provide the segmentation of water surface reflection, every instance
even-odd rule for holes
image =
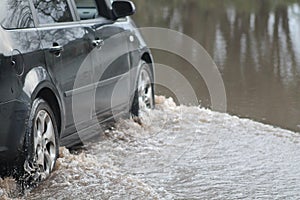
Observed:
[[[180,0],[165,1],[151,0],[139,1],[135,0],[138,11],[134,18],[138,25],[142,27],[149,26],[155,26],[169,28],[185,33],[198,41],[210,54],[218,66],[224,80],[228,101],[228,113],[246,117],[292,130],[299,131],[300,101],[300,94],[299,90],[300,78],[300,0],[279,1],[267,0],[249,0],[245,1],[233,0],[216,1],[202,0]],[[155,62],[166,64],[173,67],[182,72],[191,82],[203,106],[210,107],[210,98],[206,87],[201,77],[197,76],[186,61],[166,52],[154,50]],[[158,87],[159,93],[172,94],[165,89]]]

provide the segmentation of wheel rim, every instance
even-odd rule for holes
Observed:
[[[43,110],[40,110],[37,114],[34,123],[33,139],[34,149],[34,162],[40,173],[42,179],[46,178],[50,173],[54,167],[56,157],[57,153],[56,147],[55,132],[53,123],[51,118],[47,111]]]
[[[147,109],[145,108],[152,109],[153,107],[153,92],[151,80],[149,73],[144,69],[142,69],[140,73],[138,84],[138,93],[139,109],[142,110]]]

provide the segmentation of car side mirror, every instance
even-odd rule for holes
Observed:
[[[134,3],[128,0],[117,0],[112,3],[112,7],[114,18],[116,19],[132,15],[135,13],[135,7]]]

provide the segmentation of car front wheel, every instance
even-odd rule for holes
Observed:
[[[153,109],[155,104],[154,98],[153,77],[152,72],[151,74],[150,68],[148,64],[144,62],[142,62],[140,70],[138,75],[137,82],[137,87],[134,94],[134,97],[132,105],[131,112],[134,116],[140,116],[140,112],[146,109]]]

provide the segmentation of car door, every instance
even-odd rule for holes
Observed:
[[[45,54],[46,62],[48,70],[55,84],[60,91],[65,105],[65,114],[66,128],[65,135],[66,135],[76,132],[75,125],[77,129],[79,128],[84,128],[84,124],[91,119],[91,99],[86,99],[87,93],[92,92],[93,86],[91,76],[92,71],[91,52],[94,48],[90,42],[90,38],[89,34],[76,19],[70,1],[66,0],[34,0],[34,5],[38,23],[39,23],[38,30],[41,40],[42,47]],[[73,115],[75,114],[82,113],[74,119]]]
[[[90,34],[91,38],[90,39],[96,48],[92,51],[93,63],[93,73],[92,80],[95,84],[95,112],[100,122],[104,121],[123,112],[128,112],[129,98],[129,58],[127,42],[128,38],[125,33],[124,25],[126,20],[113,21],[104,12],[105,10],[109,10],[104,0],[91,0],[87,1],[83,0],[75,0],[75,2],[82,24]],[[87,19],[85,16],[94,16]],[[91,13],[88,13],[88,7]]]

